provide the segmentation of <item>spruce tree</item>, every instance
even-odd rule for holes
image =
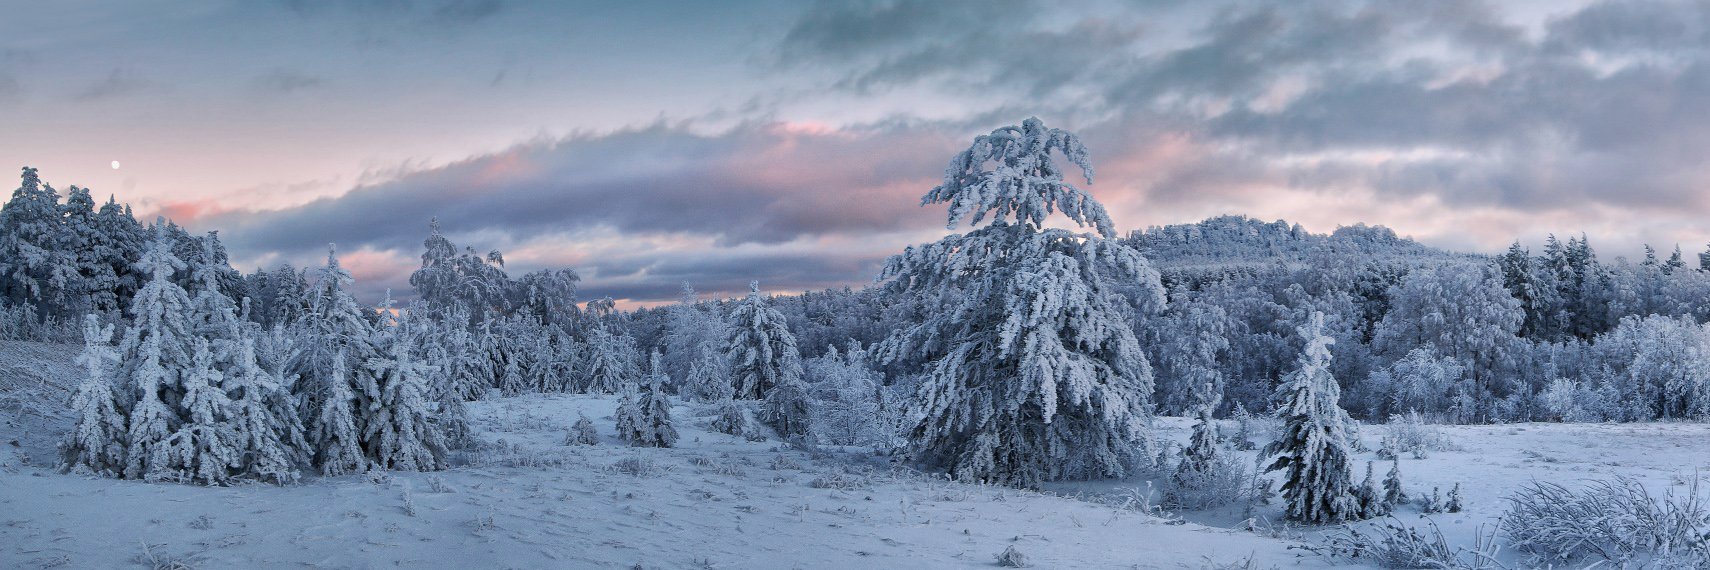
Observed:
[[[1406,503],[1408,499],[1402,485],[1401,473],[1399,469],[1399,459],[1392,459],[1392,467],[1387,474],[1383,483],[1384,501],[1392,509]]]
[[[573,425],[565,440],[565,445],[597,445],[599,441],[598,431],[592,421],[584,414],[578,412],[578,419]]]
[[[768,391],[762,404],[760,414],[760,421],[773,428],[782,438],[803,438],[813,434],[813,406],[807,385],[799,377],[792,379],[786,376]]]
[[[427,395],[427,381],[433,367],[415,361],[409,350],[411,332],[401,325],[394,325],[386,336],[385,356],[370,359],[367,366],[375,380],[377,393],[361,416],[364,425],[363,448],[375,467],[401,471],[436,471],[444,468],[447,449],[443,434],[432,418],[432,411]]]
[[[323,473],[335,474],[364,469],[366,461],[353,461],[346,457],[344,446],[354,443],[360,448],[361,436],[369,431],[365,422],[380,391],[367,364],[376,355],[374,326],[368,315],[370,311],[359,305],[346,289],[354,280],[339,263],[335,247],[329,246],[327,264],[317,271],[317,279],[308,296],[308,309],[292,326],[298,331],[297,350],[289,364],[289,371],[298,376],[297,387],[311,446],[318,450],[317,458],[340,461],[341,465],[321,466]]]
[[[1059,151],[1091,182],[1092,169],[1086,149],[1074,135],[1030,118],[1021,125],[1001,128],[979,138],[949,163],[943,183],[924,195],[922,204],[949,203],[948,227],[990,219],[984,227],[922,246],[913,246],[888,261],[882,275],[887,293],[920,300],[921,321],[904,327],[878,347],[881,362],[924,367],[925,378],[913,400],[915,423],[909,430],[910,456],[927,467],[949,470],[957,479],[1023,486],[1068,478],[1121,477],[1136,461],[1150,461],[1153,378],[1150,365],[1132,331],[1129,318],[1141,307],[1162,306],[1163,292],[1157,273],[1138,251],[1119,241],[1105,209],[1085,191],[1067,183],[1052,154]],[[1047,217],[1059,212],[1076,224],[1096,230],[1094,235],[1044,227]]]
[[[669,397],[663,392],[663,381],[667,378],[659,354],[655,351],[649,361],[653,371],[648,375],[646,384],[639,386],[632,385],[627,388],[616,413],[618,435],[633,447],[672,447],[679,437],[671,418]]]
[[[103,326],[94,314],[86,315],[83,330],[85,347],[76,360],[86,368],[86,374],[76,391],[71,404],[78,421],[62,447],[62,467],[67,470],[106,475],[117,474],[125,467],[125,417],[118,411],[114,389],[109,379],[117,354],[110,344],[113,333],[113,325]]]
[[[1208,473],[1218,460],[1218,446],[1217,427],[1212,414],[1220,399],[1212,384],[1208,383],[1197,390],[1197,421],[1193,427],[1188,446],[1182,450],[1182,460],[1178,465],[1174,476],[1177,484],[1186,484],[1201,479],[1204,474]]]
[[[311,444],[315,451],[314,463],[319,467],[323,475],[334,476],[364,471],[369,464],[362,450],[361,433],[357,430],[354,409],[357,405],[356,396],[352,393],[347,376],[349,369],[344,351],[335,352],[329,367],[332,376],[325,383],[327,391],[320,400],[320,405],[310,423],[314,430],[310,438]]]
[[[1315,311],[1298,331],[1307,344],[1298,361],[1298,368],[1278,390],[1277,396],[1282,402],[1278,412],[1284,423],[1279,439],[1269,444],[1263,452],[1263,457],[1275,457],[1265,472],[1284,471],[1282,493],[1287,519],[1310,524],[1333,523],[1360,519],[1361,509],[1356,497],[1349,460],[1351,454],[1346,434],[1347,415],[1338,405],[1340,388],[1329,372],[1331,338],[1323,332],[1324,314]]]
[[[233,406],[231,401],[222,388],[223,376],[216,367],[209,343],[199,338],[194,341],[193,365],[184,375],[185,393],[180,405],[186,414],[185,420],[166,440],[152,448],[148,471],[142,477],[151,481],[165,480],[195,482],[210,485],[225,485],[231,480],[244,452],[230,420]]]
[[[238,341],[227,367],[223,388],[233,398],[231,419],[238,444],[244,452],[237,468],[241,476],[282,484],[295,480],[298,476],[295,464],[308,461],[309,456],[301,422],[290,402],[290,396],[273,373],[261,367],[255,353],[255,340],[246,333]]]
[[[184,375],[193,369],[191,343],[193,336],[187,317],[190,302],[187,293],[172,280],[173,273],[184,268],[184,263],[172,253],[173,244],[161,223],[156,223],[152,244],[136,265],[138,272],[149,276],[149,282],[139,290],[130,307],[131,323],[120,346],[120,370],[117,376],[122,406],[128,413],[124,477],[142,478],[155,470],[152,465],[157,447],[178,430],[183,421],[179,409],[186,392]]]
[[[751,282],[749,295],[730,315],[730,332],[726,351],[732,375],[735,399],[765,399],[773,387],[801,381],[803,368],[795,337],[789,330],[783,314],[768,305],[765,297],[760,293],[758,282]]]
[[[633,338],[621,333],[613,333],[602,320],[588,331],[585,349],[587,350],[584,392],[595,393],[617,393],[624,385],[636,382],[640,377],[638,362],[639,358]]]

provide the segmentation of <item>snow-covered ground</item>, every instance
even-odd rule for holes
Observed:
[[[1186,523],[1149,516],[1105,497],[1125,495],[1142,480],[1059,486],[1049,494],[946,482],[889,465],[888,460],[859,450],[810,452],[710,432],[696,405],[673,409],[684,438],[676,449],[623,448],[611,435],[613,398],[600,396],[536,395],[472,403],[470,409],[482,446],[459,454],[450,471],[306,479],[300,485],[211,488],[65,475],[52,471],[54,445],[71,421],[62,406],[76,373],[70,347],[21,343],[0,344],[0,568],[108,568],[178,560],[203,568],[326,567],[615,568],[919,568],[992,567],[995,555],[1013,546],[1039,568],[1219,568],[1320,567],[1339,563],[1290,546],[1322,539],[1323,530],[1248,530],[1236,510],[1183,514]],[[1452,542],[1470,543],[1480,525],[1493,525],[1503,510],[1502,496],[1530,480],[1572,482],[1621,474],[1642,480],[1656,490],[1677,489],[1698,470],[1710,469],[1710,425],[1661,423],[1616,425],[1534,424],[1440,428],[1458,449],[1401,461],[1407,489],[1414,494],[1461,483],[1469,511],[1432,516]],[[594,419],[605,437],[600,446],[565,446],[561,440],[580,412]],[[1164,436],[1182,443],[1190,427],[1186,419],[1160,419]],[[1384,427],[1367,426],[1361,435],[1374,449]],[[1401,520],[1422,525],[1417,506],[1398,511]],[[1261,518],[1278,519],[1276,504],[1255,511]]]

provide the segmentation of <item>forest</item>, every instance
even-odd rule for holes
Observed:
[[[1161,469],[1172,474],[1163,500],[1178,507],[1268,497],[1271,483],[1230,464],[1230,450],[1258,451],[1264,473],[1279,472],[1286,518],[1305,524],[1383,517],[1402,503],[1398,454],[1421,447],[1386,435],[1378,454],[1395,462],[1384,484],[1354,476],[1359,426],[1703,420],[1710,410],[1710,251],[1689,268],[1678,245],[1666,256],[1599,259],[1588,236],[1549,237],[1540,252],[1515,244],[1500,256],[1460,253],[1425,246],[1385,228],[1357,224],[1316,235],[1297,225],[1232,216],[1121,233],[1091,192],[1093,160],[1075,135],[1032,119],[978,137],[949,163],[943,182],[922,197],[924,207],[948,206],[947,227],[966,231],[898,252],[867,287],[768,295],[757,280],[743,298],[705,299],[687,282],[677,304],[621,311],[613,298],[579,300],[573,267],[511,275],[501,252],[452,243],[430,219],[406,299],[356,299],[334,244],[321,267],[232,268],[217,231],[198,235],[161,217],[146,224],[111,198],[98,206],[89,188],[55,189],[30,167],[0,213],[0,340],[79,344],[84,375],[70,403],[76,426],[61,445],[62,469],[122,478],[222,486],[245,480],[287,484],[315,475],[446,470],[455,450],[472,445],[469,405],[526,394],[613,394],[617,435],[631,446],[668,448],[680,442],[672,401],[705,405],[714,431],[801,447],[858,446],[957,481],[1034,489],[1056,482],[1120,478]],[[1177,452],[1154,436],[1160,417],[1189,418],[1193,436]],[[582,414],[565,441],[594,444],[600,430]],[[1255,417],[1278,421],[1274,436],[1251,442]],[[1460,510],[1459,486],[1447,500],[1429,508]]]

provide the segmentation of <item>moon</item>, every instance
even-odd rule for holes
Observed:
[[[110,163],[112,169],[116,170],[120,168],[121,166],[120,162],[116,160],[115,160]]]

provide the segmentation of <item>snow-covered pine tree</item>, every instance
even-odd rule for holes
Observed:
[[[565,445],[597,445],[599,441],[598,432],[592,421],[584,414],[578,412],[578,419],[573,425],[565,440]]]
[[[114,389],[109,379],[112,373],[112,366],[119,356],[110,344],[114,330],[113,324],[103,326],[96,314],[85,315],[83,332],[85,347],[76,360],[86,368],[86,376],[76,390],[71,404],[78,421],[62,446],[62,468],[71,471],[106,475],[117,474],[125,467],[125,417],[118,411]]]
[[[1236,450],[1245,451],[1253,450],[1258,447],[1252,438],[1252,425],[1255,420],[1242,404],[1237,403],[1231,414],[1230,418],[1237,423],[1237,433],[1231,438],[1233,446]]]
[[[663,391],[663,384],[668,376],[665,371],[658,352],[653,352],[650,358],[650,372],[646,378],[647,382],[639,387],[633,385],[626,389],[617,411],[617,428],[619,437],[634,447],[672,447],[680,437],[672,424],[669,398]]]
[[[609,330],[607,324],[602,321],[587,331],[584,391],[591,393],[617,393],[624,385],[633,383],[640,378],[638,363],[639,358],[633,337]]]
[[[793,382],[800,383],[803,370],[795,336],[790,332],[784,315],[769,306],[756,281],[751,283],[749,296],[734,309],[729,318],[730,328],[726,352],[732,375],[735,399],[765,399],[773,387]]]
[[[1387,515],[1390,511],[1390,506],[1384,499],[1384,495],[1374,474],[1373,462],[1368,461],[1365,478],[1361,484],[1355,491],[1355,495],[1361,506],[1361,518],[1373,518]]]
[[[325,383],[327,391],[321,399],[321,404],[308,424],[314,427],[309,439],[315,454],[314,463],[318,465],[323,475],[334,476],[364,471],[369,464],[362,450],[361,433],[357,430],[354,409],[358,404],[347,377],[350,369],[347,365],[345,353],[341,350],[335,353],[327,369],[332,375]]]
[[[384,336],[383,348],[385,356],[371,358],[366,365],[376,382],[377,394],[359,416],[365,428],[363,434],[363,448],[374,466],[397,471],[436,471],[444,468],[447,448],[440,425],[433,421],[432,408],[427,397],[427,381],[434,367],[417,362],[410,353],[412,331],[403,325],[392,325]]]
[[[365,468],[366,463],[348,461],[342,449],[328,450],[346,445],[345,436],[358,443],[367,431],[365,412],[379,396],[379,389],[366,363],[377,356],[373,323],[367,315],[372,312],[359,305],[346,289],[354,280],[339,264],[335,248],[329,245],[327,264],[319,270],[316,282],[309,294],[308,309],[293,325],[298,332],[298,351],[289,363],[289,371],[298,376],[297,390],[312,447],[318,451],[317,457],[325,457],[345,462],[341,467],[323,468],[323,473],[334,474]],[[332,406],[325,405],[328,398],[349,398],[348,402],[333,402]],[[322,425],[322,421],[344,422],[347,418],[351,425]]]
[[[1399,469],[1399,458],[1392,459],[1392,467],[1388,472],[1383,483],[1383,500],[1391,510],[1407,502],[1408,498],[1402,486],[1401,473]]]
[[[714,400],[716,416],[711,423],[711,428],[717,432],[732,435],[743,436],[751,429],[746,409],[734,400],[733,396],[734,388],[729,381],[728,377],[719,377],[716,383],[708,385],[709,395]]]
[[[773,428],[783,439],[811,437],[813,431],[813,405],[808,386],[799,376],[792,378],[786,375],[768,390],[762,404],[759,420]]]
[[[186,318],[190,302],[188,294],[171,279],[174,273],[186,265],[172,253],[173,243],[162,223],[156,222],[153,242],[136,264],[137,271],[150,277],[130,303],[131,323],[120,346],[118,381],[121,409],[127,411],[126,462],[123,475],[127,478],[142,478],[153,471],[154,450],[178,430],[183,420],[179,408],[185,396],[185,374],[193,368],[190,324]]]
[[[201,241],[203,252],[190,266],[193,291],[190,320],[192,329],[197,335],[210,341],[217,360],[224,361],[233,349],[233,345],[241,335],[240,326],[236,313],[236,304],[221,291],[220,278],[223,265],[214,262],[218,257],[214,249],[216,241],[211,237]]]
[[[21,183],[0,211],[0,298],[16,306],[35,304],[45,316],[64,316],[68,290],[73,288],[78,277],[76,262],[65,242],[69,237],[63,227],[58,194],[51,186],[42,182],[36,169],[24,166]]]
[[[232,400],[232,424],[238,443],[244,453],[237,468],[240,476],[283,484],[298,478],[296,464],[308,461],[310,456],[300,419],[289,402],[290,396],[276,376],[261,365],[256,355],[254,338],[246,332],[238,339],[235,351],[229,355],[223,387]]]
[[[1209,472],[1218,461],[1219,449],[1216,423],[1212,414],[1221,399],[1214,385],[1208,382],[1196,391],[1197,406],[1197,420],[1193,428],[1188,445],[1182,450],[1182,457],[1174,475],[1176,483],[1183,484],[1202,479],[1204,474]]]
[[[149,468],[142,477],[151,481],[165,480],[201,483],[207,485],[224,485],[229,483],[244,453],[238,435],[231,422],[232,402],[221,387],[223,376],[215,366],[215,360],[208,341],[198,338],[194,342],[192,367],[184,372],[185,393],[180,406],[185,413],[185,421],[165,440],[150,451]]]
[[[922,299],[921,321],[904,327],[879,346],[881,360],[891,363],[924,362],[926,376],[914,400],[916,423],[909,431],[911,457],[930,467],[949,470],[957,479],[1024,486],[1068,478],[1118,477],[1126,474],[1133,463],[1151,461],[1152,370],[1128,322],[1137,307],[1163,305],[1163,291],[1158,274],[1138,251],[1115,239],[1114,226],[1101,205],[1083,190],[1067,183],[1050,153],[1061,152],[1090,182],[1092,170],[1086,150],[1074,135],[1030,118],[1019,127],[1005,127],[979,137],[950,163],[943,183],[924,195],[923,204],[948,203],[950,228],[967,218],[973,225],[990,216],[987,226],[922,246],[913,246],[888,261],[882,275],[889,293]],[[1092,226],[1097,235],[1045,228],[1046,217],[1059,212],[1081,227]]]
[[[1340,522],[1359,519],[1362,513],[1356,495],[1349,462],[1351,453],[1346,435],[1347,414],[1338,406],[1340,388],[1329,372],[1331,336],[1324,334],[1324,314],[1315,311],[1298,331],[1307,344],[1298,361],[1298,368],[1276,393],[1281,403],[1278,413],[1284,423],[1279,438],[1266,447],[1261,456],[1275,458],[1264,471],[1284,471],[1282,493],[1287,519],[1311,524]]]
[[[668,321],[664,339],[666,369],[677,382],[677,392],[681,397],[691,400],[713,400],[712,393],[703,391],[706,387],[701,378],[696,378],[697,367],[704,368],[709,356],[722,360],[725,340],[729,337],[728,326],[710,303],[702,302],[690,284],[686,282],[682,286],[682,295],[678,303],[668,308]],[[706,369],[701,374],[715,373],[723,371]],[[728,380],[728,371],[725,375],[721,380]]]
[[[1446,502],[1444,505],[1444,511],[1450,513],[1459,513],[1464,510],[1464,506],[1459,482],[1456,482],[1448,494]]]

